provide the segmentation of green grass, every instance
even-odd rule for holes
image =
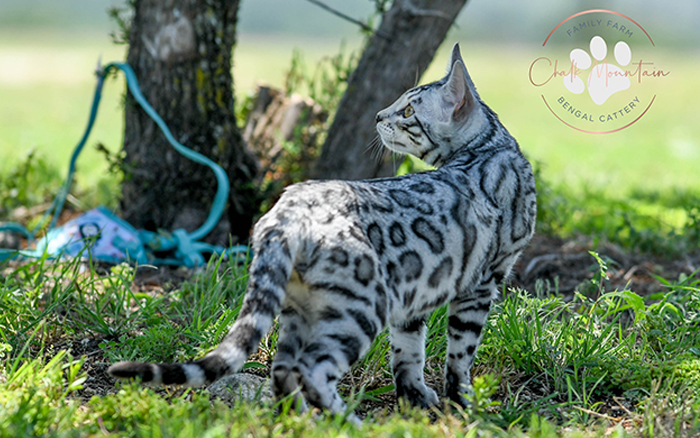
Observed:
[[[642,189],[632,190],[626,197],[618,197],[610,194],[603,188],[584,188],[581,192],[562,184],[554,185],[543,177],[537,165],[536,174],[538,194],[538,208],[537,231],[541,233],[566,237],[584,235],[596,241],[609,241],[645,253],[650,253],[670,259],[700,250],[700,191],[691,188],[683,189],[652,190],[648,191]]]
[[[78,261],[49,264],[42,260],[2,271],[0,293],[0,436],[205,436],[238,436],[242,433],[258,436],[441,436],[599,436],[609,429],[622,436],[689,436],[700,431],[700,311],[700,280],[692,276],[672,281],[664,280],[668,291],[644,298],[631,291],[609,291],[606,282],[606,264],[598,258],[600,269],[590,284],[583,287],[571,302],[536,289],[532,294],[510,289],[492,311],[476,361],[472,405],[465,411],[451,407],[430,413],[402,408],[394,411],[387,342],[385,333],[377,339],[367,357],[351,371],[352,378],[343,380],[342,390],[350,404],[369,415],[361,431],[337,418],[295,414],[285,400],[276,406],[242,404],[231,409],[218,402],[210,403],[206,390],[157,392],[131,384],[118,385],[104,396],[82,399],[79,390],[90,383],[85,368],[92,370],[92,380],[101,380],[96,363],[123,360],[173,361],[199,357],[219,342],[238,313],[246,281],[245,267],[214,262],[204,271],[172,291],[147,292],[136,287],[133,269],[123,264],[99,275],[95,268]],[[445,344],[446,310],[441,308],[431,317],[426,375],[433,384],[441,380]],[[274,329],[249,364],[267,373],[277,343]],[[85,340],[99,342],[99,349],[75,360],[66,352]]]
[[[52,263],[42,260],[15,266],[0,265],[0,437],[31,436],[372,436],[692,436],[700,433],[700,278],[659,279],[668,290],[645,298],[630,290],[614,291],[607,286],[605,262],[597,258],[600,270],[570,301],[543,287],[530,291],[508,290],[493,309],[476,362],[472,406],[466,412],[452,407],[431,413],[394,406],[387,336],[381,333],[370,352],[340,385],[348,403],[369,416],[362,430],[326,415],[291,413],[289,400],[273,406],[245,402],[230,409],[201,390],[158,391],[133,385],[118,385],[104,395],[87,398],[84,388],[104,379],[104,365],[120,360],[173,361],[199,357],[216,345],[238,315],[247,280],[244,266],[215,262],[183,284],[153,289],[136,285],[134,268],[123,265],[108,269],[75,261]],[[540,104],[538,92],[527,81],[526,71],[535,49],[469,45],[463,41],[462,51],[482,97],[496,110],[538,168],[538,232],[565,236],[579,234],[673,257],[698,249],[700,238],[700,175],[695,171],[700,127],[694,119],[700,100],[692,76],[700,61],[684,53],[665,52],[663,62],[672,67],[675,80],[666,82],[653,109],[638,125],[611,136],[589,136],[570,130],[551,117]],[[83,129],[94,84],[91,72],[100,51],[105,62],[124,55],[103,36],[35,35],[20,41],[0,32],[0,154],[0,219],[21,207],[39,206],[55,196],[71,152]],[[107,173],[108,164],[92,146],[101,141],[113,152],[120,148],[122,126],[121,103],[122,79],[109,82],[98,122],[80,165],[74,202],[79,210],[101,203],[115,205],[118,176]],[[242,37],[237,47],[234,71],[238,95],[248,93],[258,78],[279,86],[291,62],[293,43]],[[425,375],[430,383],[441,386],[445,352],[445,309],[431,316]],[[266,375],[275,352],[277,332],[273,330],[247,365]],[[338,47],[325,42],[303,41],[307,65],[313,66],[321,56],[337,54]],[[444,47],[424,81],[440,77],[447,54]],[[95,347],[84,356],[83,344]]]

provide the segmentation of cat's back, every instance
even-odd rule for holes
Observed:
[[[296,248],[295,253],[310,253],[323,246],[329,247],[348,243],[349,237],[362,238],[363,232],[359,225],[360,201],[356,192],[347,182],[336,180],[327,181],[311,181],[294,184],[286,188],[279,200],[256,224],[253,230],[252,239],[253,250],[256,252],[269,234],[274,233],[288,241],[292,248]]]

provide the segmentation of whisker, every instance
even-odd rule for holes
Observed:
[[[370,156],[372,161],[377,161],[379,158],[381,154],[381,150],[383,149],[383,146],[380,138],[378,136],[371,142],[370,146],[371,150],[370,151]]]
[[[375,142],[374,146],[374,148],[375,160],[377,156],[381,155],[381,152],[385,149],[384,146],[383,142],[378,138],[377,142]]]
[[[377,138],[377,140],[372,143],[371,158],[372,162],[377,162],[379,161],[382,154],[382,150],[385,149],[381,139]]]
[[[383,148],[383,143],[380,137],[378,136],[376,136],[373,142],[372,147],[375,148]]]
[[[368,145],[368,149],[370,154],[370,160],[372,161],[376,161],[379,154],[379,152],[383,147],[381,139],[377,136],[371,141],[369,147]]]
[[[377,142],[381,142],[381,140],[378,134],[377,134],[370,140],[364,151],[365,154],[368,150],[369,151],[376,146]]]
[[[383,147],[383,145],[379,144],[376,150],[376,162],[380,162],[384,160],[384,158],[389,150],[388,148]]]
[[[387,153],[389,153],[393,152],[394,149],[396,149],[396,145],[395,144],[393,136],[392,139],[392,147],[389,151],[389,149],[387,149]]]

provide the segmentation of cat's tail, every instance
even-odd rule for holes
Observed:
[[[249,355],[257,351],[258,345],[262,338],[270,329],[276,316],[280,313],[286,292],[286,287],[292,272],[294,263],[293,255],[296,251],[290,249],[289,243],[281,230],[269,229],[257,233],[255,255],[250,267],[248,290],[238,317],[228,334],[217,348],[201,359],[188,363],[159,364],[135,362],[120,362],[111,366],[107,371],[111,376],[121,379],[139,378],[143,382],[168,385],[174,384],[196,387],[208,384],[223,376],[240,370]]]

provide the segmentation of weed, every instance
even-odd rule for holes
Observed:
[[[696,280],[685,279],[674,285],[668,282],[672,292],[646,299],[628,290],[607,292],[604,288],[605,262],[594,254],[601,269],[594,284],[600,294],[596,299],[577,294],[572,301],[566,302],[560,297],[535,298],[522,291],[514,291],[496,306],[487,326],[484,342],[479,352],[479,362],[483,362],[503,376],[506,396],[503,410],[505,418],[512,421],[522,420],[523,411],[540,411],[544,402],[549,405],[550,413],[554,418],[581,423],[590,421],[588,412],[595,412],[605,406],[605,401],[616,395],[640,401],[645,395],[643,388],[651,388],[654,382],[665,382],[669,391],[677,391],[684,387],[700,390],[700,362],[692,347],[700,344],[700,333],[693,319],[696,314],[698,293]],[[522,400],[526,392],[540,395],[529,407],[513,404]],[[562,415],[561,407],[580,408]]]
[[[40,436],[58,428],[67,427],[66,414],[73,415],[77,413],[79,404],[67,396],[81,388],[86,378],[85,373],[81,372],[82,360],[74,360],[64,351],[58,351],[45,364],[42,356],[24,362],[21,366],[19,360],[14,361],[4,370],[7,374],[5,382],[0,383],[0,436]]]
[[[115,22],[118,30],[109,33],[113,43],[119,45],[128,44],[135,8],[135,0],[127,0],[125,7],[111,7],[106,10],[110,18]]]
[[[34,207],[40,207],[57,195],[61,177],[56,168],[49,164],[35,149],[26,154],[24,158],[16,163],[0,180],[0,219],[9,219],[9,213],[20,207],[30,210]],[[37,216],[36,211],[33,215],[29,212],[18,219],[29,220]]]
[[[640,404],[642,412],[642,420],[641,435],[647,437],[675,437],[684,438],[696,437],[700,432],[700,403],[697,397],[697,388],[679,388],[675,385],[656,381],[652,387],[649,395]]]
[[[65,177],[64,168],[48,161],[42,153],[32,150],[26,154],[24,158],[16,163],[6,172],[0,173],[0,221],[10,221],[23,223],[28,229],[39,231],[48,224],[44,221],[41,213],[46,211],[61,189],[61,185]],[[98,179],[95,184],[90,187],[83,187],[74,182],[67,199],[68,206],[78,210],[86,210],[98,205],[105,205],[109,207],[115,207],[120,197],[118,188],[121,176],[112,171],[112,164],[108,175]]]

